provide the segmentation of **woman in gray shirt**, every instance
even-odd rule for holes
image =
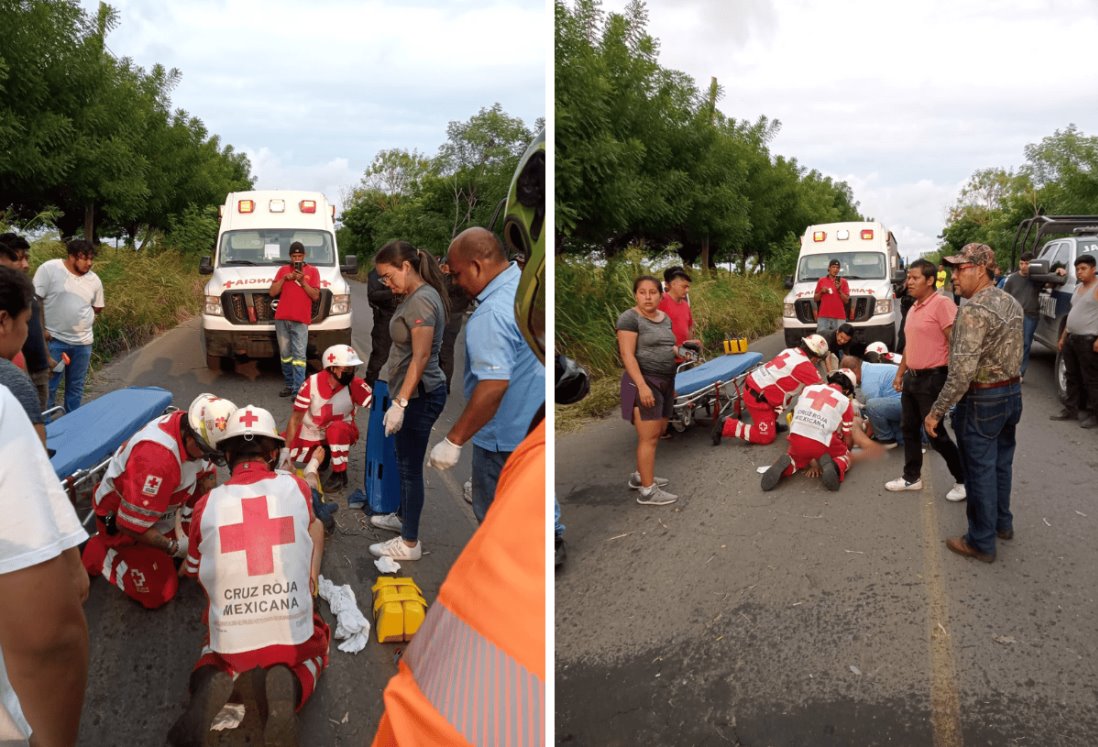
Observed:
[[[654,277],[646,275],[636,278],[633,288],[636,305],[619,316],[616,326],[619,351],[625,368],[621,383],[622,417],[634,424],[637,431],[636,470],[630,477],[628,487],[639,490],[638,503],[649,505],[663,505],[676,501],[678,497],[663,490],[669,480],[654,476],[656,447],[673,411],[676,345],[669,316],[658,308],[662,292],[661,283]]]
[[[370,552],[377,557],[388,556],[398,560],[419,560],[422,554],[422,544],[418,539],[419,522],[424,502],[423,464],[431,429],[443,410],[447,398],[445,377],[439,365],[439,353],[448,316],[446,289],[440,269],[434,257],[404,241],[392,241],[381,248],[374,261],[380,280],[402,299],[388,326],[392,342],[388,359],[379,374],[379,381],[386,381],[393,401],[384,415],[385,436],[394,434],[401,489],[401,509],[399,517],[393,514],[370,517],[374,526],[400,532],[402,536],[369,546]]]

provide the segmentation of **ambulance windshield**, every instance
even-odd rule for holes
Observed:
[[[886,255],[879,252],[834,252],[802,256],[799,263],[797,276],[798,282],[813,282],[826,275],[830,261],[837,258],[840,262],[840,276],[849,280],[874,280],[886,278]]]
[[[293,242],[300,242],[305,247],[305,263],[316,266],[331,266],[335,264],[335,253],[331,234],[325,231],[300,229],[260,229],[228,231],[221,236],[218,262],[219,266],[276,266],[290,263],[289,248]]]

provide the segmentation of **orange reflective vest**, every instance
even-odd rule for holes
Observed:
[[[424,622],[410,644],[384,694],[385,711],[373,742],[374,747],[425,745],[545,745],[545,566],[546,511],[545,486],[545,425],[543,420],[510,456],[499,479],[496,496],[485,519],[454,564]]]

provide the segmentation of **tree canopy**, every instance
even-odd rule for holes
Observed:
[[[0,3],[0,28],[4,29],[4,43],[0,48],[0,214],[27,222],[40,218],[55,225],[62,237],[126,236],[131,244],[138,236],[167,231],[187,218],[221,203],[226,192],[252,188],[248,158],[207,131],[201,120],[182,110],[172,110],[170,94],[181,78],[180,70],[155,65],[147,72],[128,58],[116,58],[107,48],[106,37],[119,24],[119,13],[102,2],[94,16],[88,15],[75,0],[26,0]]]
[[[734,119],[717,108],[724,91],[715,78],[701,91],[690,76],[658,65],[658,42],[646,32],[648,17],[644,2],[633,0],[622,13],[603,13],[599,0],[556,1],[556,136],[555,140],[557,252],[616,252],[633,243],[658,249],[675,245],[685,262],[735,261],[780,267],[795,258],[798,238],[808,224],[860,219],[850,186],[803,167],[795,159],[772,155],[769,147],[781,124],[764,116],[755,121]]]

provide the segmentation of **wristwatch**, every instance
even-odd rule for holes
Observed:
[[[409,401],[407,398],[397,396],[393,400],[393,402],[403,408],[407,408]]]

